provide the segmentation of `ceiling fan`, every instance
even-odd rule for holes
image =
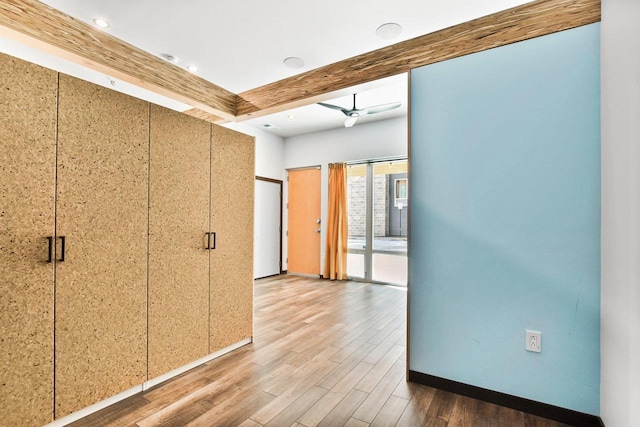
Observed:
[[[344,123],[345,127],[352,127],[360,116],[374,114],[394,109],[401,106],[400,102],[389,103],[376,106],[373,106],[360,109],[356,108],[356,93],[353,96],[353,108],[349,109],[330,104],[322,103],[318,103],[318,105],[340,111],[347,116],[347,118]]]

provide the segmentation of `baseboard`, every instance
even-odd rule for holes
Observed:
[[[288,275],[295,276],[311,278],[316,278],[314,279],[321,278],[322,278],[322,275],[315,274],[311,274],[292,272],[287,272]]]
[[[604,427],[604,424],[600,417],[568,409],[499,392],[431,375],[409,370],[408,373],[408,381],[424,385],[473,398],[524,412],[556,421],[575,426],[584,427]]]
[[[279,273],[277,273],[265,276],[257,277],[254,278],[254,280],[259,280],[263,279],[276,277],[282,275],[283,273],[281,272]]]
[[[234,344],[174,370],[145,382],[123,392],[87,407],[47,424],[45,427],[63,427],[125,399],[162,383],[187,371],[228,353],[236,349],[252,342],[252,337]]]
[[[220,350],[210,354],[202,358],[182,366],[174,370],[160,376],[147,381],[142,384],[144,391],[148,390],[153,387],[194,368],[230,352],[236,349],[252,342],[252,338],[248,338],[246,339]]]
[[[142,384],[141,384],[113,396],[77,411],[66,416],[58,419],[46,425],[45,427],[60,427],[65,426],[107,407],[143,391]]]

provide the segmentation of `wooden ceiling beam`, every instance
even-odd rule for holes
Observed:
[[[222,124],[230,121],[206,112],[199,109],[194,108],[184,111],[183,113],[190,116],[206,121],[217,124]]]
[[[38,49],[127,82],[188,104],[206,113],[226,119],[232,119],[236,114],[236,95],[224,89],[155,56],[118,39],[100,30],[35,0],[0,0],[0,34]]]
[[[600,0],[538,0],[526,4],[370,52],[238,94],[236,121],[253,117],[283,111],[294,105],[316,102],[322,99],[323,94],[331,93],[360,84],[410,71],[411,69],[517,42],[601,21]]]

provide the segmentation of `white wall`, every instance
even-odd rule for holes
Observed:
[[[243,123],[228,123],[223,126],[255,137],[255,175],[258,176],[280,180],[284,179],[284,142],[283,138],[260,129]]]
[[[321,216],[322,224],[326,223],[328,206],[327,202],[328,192],[328,163],[372,159],[399,156],[407,156],[408,150],[408,129],[407,118],[403,117],[364,124],[357,124],[351,128],[343,128],[286,138],[284,145],[284,169],[290,169],[317,166],[321,166]],[[323,271],[326,233],[322,226],[321,241],[321,271]],[[286,269],[287,247],[286,236],[283,240],[283,269]],[[288,189],[285,177],[284,194],[284,205],[288,204]],[[283,224],[285,231],[287,226],[287,209],[283,213]]]
[[[602,66],[602,287],[601,314],[601,417],[607,427],[623,427],[640,426],[640,55],[638,49],[640,38],[640,2],[636,0],[602,0],[601,62]]]
[[[242,123],[228,123],[223,126],[255,137],[255,175],[257,176],[284,181],[284,140],[280,137],[267,132],[261,129]],[[272,214],[267,218],[261,216],[261,221],[254,221],[254,274],[258,274],[265,269],[257,266],[273,266],[274,260],[273,253],[267,253],[260,250],[265,236],[273,236],[273,228],[278,226],[280,218],[273,209],[272,200],[255,196],[254,214],[256,218],[266,212]],[[255,190],[258,191],[258,185]]]

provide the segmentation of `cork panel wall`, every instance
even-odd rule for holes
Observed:
[[[55,414],[58,418],[118,393],[146,380],[146,307],[147,285],[148,181],[149,103],[61,74],[59,84],[58,157],[57,184],[57,235],[66,237],[65,260],[56,265],[56,293]]]
[[[53,263],[47,263],[48,246],[46,237],[54,234],[55,129],[56,118],[57,73],[0,53],[0,349],[0,405],[3,409],[0,424],[4,426],[42,425],[52,420],[53,382]]]
[[[210,348],[212,352],[252,336],[253,270],[253,257],[254,171],[254,138],[216,125],[212,125],[212,188],[211,230],[216,233],[216,249],[211,251],[211,327]]]
[[[150,213],[149,266],[149,378],[153,378],[179,367],[208,354],[209,290],[209,255],[205,247],[205,234],[209,229],[210,145],[210,125],[206,122],[152,104],[150,120]]]

